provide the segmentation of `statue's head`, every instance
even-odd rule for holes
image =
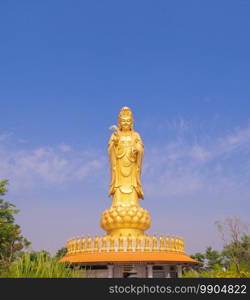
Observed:
[[[118,118],[118,122],[119,128],[121,131],[128,131],[133,130],[133,115],[131,109],[127,107],[123,107],[120,111]]]

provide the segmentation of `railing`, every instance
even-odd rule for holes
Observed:
[[[159,237],[155,235],[153,236],[143,236],[135,237],[130,235],[126,236],[112,237],[114,236],[108,236],[98,237],[97,235],[93,238],[89,236],[88,237],[76,238],[72,239],[67,242],[67,255],[83,253],[104,252],[152,252],[156,251],[175,252],[184,253],[184,240],[179,237],[171,237],[167,236],[165,237],[161,236]]]

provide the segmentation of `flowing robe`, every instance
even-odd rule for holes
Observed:
[[[140,135],[134,131],[130,131],[125,134],[121,131],[116,131],[118,132],[112,134],[109,141],[108,148],[109,156],[110,160],[111,176],[111,180],[109,194],[111,196],[113,196],[113,204],[123,203],[132,204],[138,204],[138,198],[144,198],[140,180],[141,172],[142,159],[144,151],[144,147]],[[118,138],[118,143],[115,142],[117,136]]]

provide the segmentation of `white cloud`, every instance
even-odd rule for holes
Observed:
[[[72,147],[70,145],[62,144],[60,146],[59,144],[59,149],[63,152],[68,152],[72,150]]]
[[[143,177],[145,191],[151,196],[190,196],[203,190],[204,192],[209,189],[230,190],[240,188],[243,181],[246,182],[246,178],[249,178],[249,172],[250,158],[249,154],[250,146],[250,127],[238,129],[223,137],[206,139],[206,143],[193,143],[186,137],[176,136],[176,141],[171,141],[158,148],[150,149],[146,152]],[[240,167],[238,161],[245,159],[244,165],[245,169],[238,170]],[[241,153],[247,150],[245,156]]]
[[[248,128],[239,128],[232,133],[225,137],[221,139],[218,143],[217,147],[217,151],[218,155],[224,154],[226,153],[230,153],[244,149],[250,149],[250,127],[246,127]]]
[[[192,147],[190,153],[190,157],[197,161],[204,162],[206,162],[209,158],[210,160],[211,155],[212,154],[201,146],[199,145],[195,145],[193,146]]]
[[[102,169],[104,162],[103,158],[97,153],[85,151],[71,151],[69,157],[68,153],[71,149],[71,146],[63,147],[63,151],[61,151],[61,145],[58,147],[42,147],[32,150],[12,150],[6,145],[2,145],[0,153],[0,178],[8,178],[11,182],[12,189],[33,188],[39,186],[42,184],[50,184],[48,185],[59,184],[75,181],[83,181],[91,174],[95,174],[97,169]]]
[[[220,138],[207,138],[205,143],[193,142],[186,136],[176,134],[176,138],[169,141],[160,147],[147,146],[146,153],[143,163],[143,187],[147,196],[182,196],[195,194],[200,191],[218,187],[218,189],[225,188],[235,188],[239,181],[244,182],[248,181],[250,170],[250,160],[248,155],[245,156],[244,171],[238,172],[233,169],[237,167],[237,163],[235,167],[230,160],[233,156],[237,162],[238,156],[242,159],[242,151],[246,150],[250,150],[250,127],[234,130],[232,133]],[[108,175],[108,156],[103,157],[95,151],[83,149],[82,151],[75,151],[72,146],[63,143],[53,147],[41,147],[31,150],[26,150],[23,144],[19,146],[19,150],[13,150],[5,141],[9,135],[4,134],[2,138],[0,152],[0,178],[8,178],[11,182],[11,186],[15,189],[30,188],[34,188],[42,184],[53,185],[57,185],[73,181],[80,182],[94,176],[102,178],[104,169]],[[186,127],[180,124],[175,128],[178,132],[180,127]],[[232,172],[227,172],[230,167]],[[180,123],[186,124],[184,120]],[[238,175],[233,176],[234,173]],[[235,183],[233,187],[232,182]]]
[[[4,133],[0,135],[0,142],[6,141],[6,140],[14,134],[11,133]]]

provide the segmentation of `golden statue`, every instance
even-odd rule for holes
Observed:
[[[142,238],[138,236],[136,238],[136,251],[140,251],[142,248]]]
[[[108,150],[110,159],[111,175],[111,179],[109,195],[113,197],[113,204],[120,203],[126,203],[130,202],[138,204],[138,198],[144,198],[140,180],[142,159],[144,151],[144,147],[140,136],[137,132],[133,130],[133,116],[131,110],[127,107],[123,107],[119,114],[118,120],[119,128],[113,126],[113,128],[117,130],[111,135],[108,146]]]
[[[91,252],[92,250],[92,240],[91,236],[88,236],[87,241],[87,250],[85,251]]]
[[[121,234],[119,237],[118,244],[118,251],[124,251],[124,238]]]
[[[67,253],[69,254],[73,253],[73,240],[68,240],[67,243]]]
[[[106,238],[105,236],[101,238],[101,251],[103,252],[107,251],[107,236]]]
[[[131,234],[129,234],[127,240],[127,251],[132,251],[133,249],[133,240]]]
[[[127,236],[130,234],[133,236],[143,235],[145,230],[149,228],[151,224],[150,216],[147,210],[145,210],[139,206],[139,199],[144,199],[141,183],[141,178],[142,160],[144,152],[144,147],[140,134],[133,130],[134,120],[132,112],[128,107],[123,107],[120,112],[118,118],[118,127],[114,125],[110,127],[116,131],[110,136],[108,147],[108,151],[110,163],[111,178],[109,194],[112,198],[112,205],[110,209],[104,211],[101,220],[101,227],[108,232],[108,234],[119,237],[121,233]]]
[[[178,251],[180,251],[180,247],[179,240],[180,242],[179,237],[176,237],[175,241],[175,245],[176,251],[180,252]]]
[[[175,238],[174,235],[171,239],[171,251],[175,251]]]
[[[158,249],[158,242],[157,237],[155,234],[152,238],[152,249],[153,251],[157,251]]]
[[[149,212],[140,206],[140,199],[144,199],[144,196],[141,182],[142,164],[144,152],[144,145],[139,133],[134,130],[134,117],[131,109],[127,107],[122,107],[118,115],[118,124],[110,127],[114,132],[110,135],[107,149],[110,165],[110,182],[108,195],[112,198],[111,206],[102,213],[100,221],[101,228],[106,232],[100,236],[96,235],[94,237],[86,236],[81,238],[75,238],[67,242],[67,254],[60,261],[68,260],[74,264],[78,264],[88,266],[106,265],[111,264],[107,274],[110,277],[117,273],[112,271],[113,267],[121,263],[127,265],[141,263],[146,267],[147,263],[154,264],[184,264],[185,261],[192,263],[198,263],[185,255],[184,248],[184,240],[178,237],[158,235],[150,236],[144,232],[151,226],[151,220]]]
[[[74,238],[73,243],[73,248],[75,250],[73,250],[75,254],[77,250],[77,238]]]
[[[147,235],[146,234],[144,241],[144,251],[150,251],[150,246],[151,238]]]
[[[160,251],[164,251],[165,250],[164,243],[164,239],[162,235],[161,235],[159,239]]]
[[[97,234],[96,234],[94,238],[94,251],[98,251],[99,249],[99,238]]]
[[[109,236],[109,250],[111,251],[115,251],[115,239],[112,235],[110,238]]]
[[[79,237],[77,238],[76,247],[77,248],[76,252],[80,252],[81,250],[81,239]]]
[[[86,251],[86,240],[84,236],[83,235],[81,242],[81,250],[82,252]]]
[[[172,250],[170,248],[170,237],[168,236],[166,236],[166,250],[168,251]]]

